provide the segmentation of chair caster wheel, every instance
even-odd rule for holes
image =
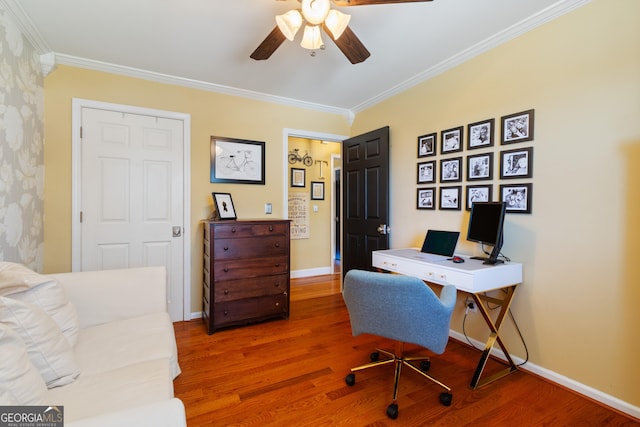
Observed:
[[[391,403],[387,408],[386,415],[391,419],[397,419],[398,415],[398,405],[394,403]]]
[[[350,373],[345,377],[345,381],[348,386],[353,386],[355,383],[355,375],[354,373]]]
[[[439,397],[440,403],[445,406],[450,406],[452,402],[452,394],[447,392],[442,392]]]
[[[429,371],[431,364],[432,363],[428,360],[423,360],[425,361],[421,361],[420,365],[420,369],[424,372],[425,372]]]
[[[377,362],[379,360],[379,356],[380,356],[379,352],[372,352],[369,357],[371,362]]]

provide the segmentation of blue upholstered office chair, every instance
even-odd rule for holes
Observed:
[[[352,368],[344,381],[351,386],[355,384],[355,372],[361,370],[376,366],[395,363],[395,373],[393,401],[387,408],[388,418],[395,419],[398,415],[397,395],[399,378],[402,366],[406,366],[447,390],[440,394],[440,402],[447,407],[451,404],[452,396],[450,388],[426,373],[430,366],[429,357],[406,357],[403,353],[403,343],[412,343],[424,347],[437,354],[442,354],[448,341],[451,315],[456,301],[456,288],[450,285],[444,286],[439,297],[421,280],[415,277],[358,270],[351,270],[345,275],[343,295],[350,317],[353,336],[367,333],[392,339],[398,341],[395,353],[378,349],[370,355],[371,363]],[[380,353],[388,357],[379,360]],[[420,361],[419,367],[415,366]]]

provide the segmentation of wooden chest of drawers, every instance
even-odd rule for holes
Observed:
[[[290,250],[289,220],[245,220],[241,221],[204,221],[203,316],[209,334],[222,327],[251,323],[275,317],[289,318]]]

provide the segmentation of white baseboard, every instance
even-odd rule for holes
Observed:
[[[518,367],[522,370],[530,372],[546,379],[556,384],[560,385],[576,392],[633,417],[640,420],[640,407],[631,404],[620,399],[578,382],[562,375],[536,365],[530,362]],[[484,349],[485,344],[474,339],[465,337],[464,334],[451,330],[449,336],[467,345],[469,341],[477,348]],[[493,348],[491,354],[504,361],[507,361],[502,350]],[[518,365],[525,361],[512,355],[511,358]]]
[[[290,271],[290,278],[299,278],[315,276],[331,274],[333,273],[332,267],[328,266],[326,267],[322,267],[310,269]]]

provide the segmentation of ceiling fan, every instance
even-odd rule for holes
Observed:
[[[331,8],[331,1],[338,6],[352,6],[420,2],[426,2],[431,0],[298,0],[301,4],[300,9],[294,9],[282,15],[276,16],[276,26],[250,56],[253,60],[267,60],[286,39],[292,41],[300,27],[305,24],[301,46],[312,51],[312,57],[317,49],[323,49],[324,45],[321,38],[321,29],[329,36],[352,64],[356,64],[365,61],[371,54],[349,27],[350,16],[339,11]]]

